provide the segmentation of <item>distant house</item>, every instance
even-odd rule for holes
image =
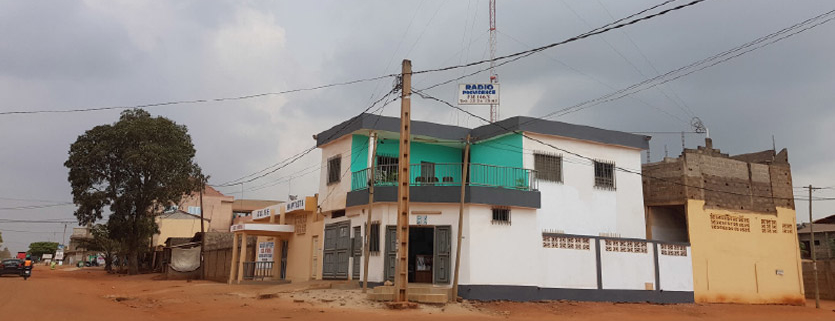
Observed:
[[[803,259],[811,259],[811,249],[814,248],[817,259],[821,260],[830,259],[835,259],[835,224],[826,224],[818,223],[819,221],[826,222],[826,220],[822,219],[820,220],[816,220],[814,226],[814,234],[815,238],[813,247],[811,243],[811,226],[807,223],[801,225],[797,232],[799,241],[801,245],[801,254]],[[831,216],[826,219],[833,217]]]
[[[93,256],[97,255],[98,251],[91,251],[87,249],[85,243],[94,240],[89,227],[77,227],[73,228],[68,247],[64,254],[64,263],[70,265],[74,265],[80,262],[86,262]]]
[[[805,301],[797,239],[795,208],[788,152],[771,150],[741,155],[730,155],[713,148],[712,140],[708,138],[704,146],[693,149],[685,149],[678,158],[665,158],[662,162],[643,164],[645,204],[647,208],[647,234],[653,240],[680,241],[689,242],[692,246],[693,278],[696,302],[723,302],[802,305]]]
[[[200,215],[186,212],[178,209],[173,211],[157,215],[155,219],[160,232],[152,237],[152,244],[155,246],[170,246],[170,240],[191,239],[197,233],[201,231]],[[210,219],[204,217],[204,228],[208,229],[210,223]]]
[[[210,186],[206,186],[203,195],[203,206],[205,207],[204,218],[208,219],[209,223],[206,227],[207,231],[228,231],[229,226],[231,226],[233,218],[233,214],[232,206],[234,202],[234,197],[225,195]],[[178,205],[178,210],[199,216],[201,211],[200,194],[198,191],[188,196],[184,197]]]

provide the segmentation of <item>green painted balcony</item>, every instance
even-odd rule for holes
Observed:
[[[538,191],[537,181],[535,177],[535,171],[530,169],[481,164],[469,164],[467,186],[489,187],[523,191]],[[425,162],[420,164],[411,164],[409,174],[410,186],[430,187],[435,186],[460,186],[462,182],[461,177],[463,163],[429,163]],[[397,186],[399,173],[397,164],[376,165],[374,183],[374,187]],[[371,168],[367,168],[352,172],[351,183],[351,191],[358,191],[368,189],[371,183]]]

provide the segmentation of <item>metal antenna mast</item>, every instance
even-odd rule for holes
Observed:
[[[490,82],[494,84],[498,84],[498,76],[495,72],[495,59],[497,43],[496,26],[496,0],[489,0],[489,27],[490,63]],[[490,104],[490,121],[495,122],[499,120],[499,104]]]

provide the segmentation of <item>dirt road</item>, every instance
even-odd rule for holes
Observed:
[[[453,320],[539,320],[543,319],[576,320],[782,320],[835,320],[835,302],[825,300],[823,309],[815,310],[813,302],[806,307],[730,305],[701,305],[693,304],[671,305],[593,303],[577,302],[529,303],[494,302],[490,303],[471,302],[444,306],[422,306],[416,310],[394,311],[364,300],[357,290],[309,290],[310,285],[250,285],[230,286],[213,282],[159,281],[153,279],[155,275],[125,276],[109,275],[98,269],[75,270],[69,269],[52,271],[40,266],[28,282],[19,277],[5,276],[0,279],[0,319],[5,320],[10,313],[28,320],[117,320],[121,321],[146,320],[274,320],[278,319],[367,321],[378,320]]]

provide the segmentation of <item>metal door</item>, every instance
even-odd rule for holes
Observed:
[[[356,280],[360,278],[360,271],[363,248],[362,243],[363,240],[360,225],[353,228],[352,259],[352,279]]]
[[[433,283],[438,284],[446,284],[450,283],[451,249],[451,226],[436,226],[434,233],[434,249],[433,268],[434,272],[433,279]]]
[[[324,279],[348,279],[349,257],[350,238],[349,231],[349,221],[342,222],[326,225],[325,230],[325,235],[323,255],[323,271],[322,275]]]
[[[396,226],[387,226],[385,236],[385,248],[384,273],[385,279],[393,282],[395,274],[397,249],[396,246],[397,242],[396,231]]]

